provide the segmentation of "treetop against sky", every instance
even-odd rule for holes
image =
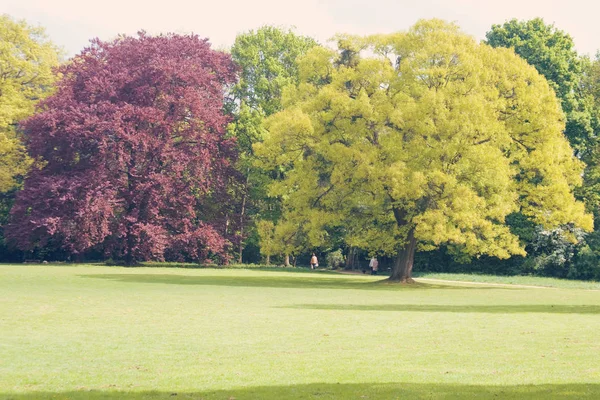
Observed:
[[[491,2],[474,0],[423,0],[419,1],[395,0],[309,0],[302,1],[258,0],[250,2],[239,0],[220,2],[199,2],[192,0],[175,0],[168,2],[153,0],[108,0],[93,4],[72,0],[0,0],[0,12],[26,19],[31,23],[45,26],[51,39],[66,50],[69,56],[76,54],[95,36],[107,41],[122,33],[133,34],[142,29],[152,34],[161,32],[196,33],[203,37],[208,37],[216,48],[227,48],[232,45],[237,34],[266,24],[296,28],[299,33],[313,37],[323,43],[339,32],[358,34],[388,33],[406,29],[420,19],[439,18],[456,22],[463,30],[479,39],[483,39],[490,26],[513,18],[526,19],[540,17],[572,35],[579,52],[593,54],[597,51],[596,38],[600,36],[600,26],[596,20],[600,5],[586,0],[573,0],[569,2],[549,2],[541,0]]]

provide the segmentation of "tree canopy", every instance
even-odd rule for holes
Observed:
[[[595,138],[594,129],[597,124],[595,113],[582,90],[582,80],[584,76],[584,62],[577,54],[572,37],[563,31],[550,24],[546,24],[540,17],[531,20],[523,21],[513,19],[501,25],[493,25],[490,31],[486,33],[486,42],[493,47],[501,47],[512,48],[515,52],[533,66],[546,78],[561,102],[561,106],[567,117],[565,130],[565,134],[576,151],[585,153],[590,143]]]
[[[239,81],[232,89],[230,107],[233,111],[234,119],[229,128],[232,134],[236,137],[240,155],[238,165],[240,172],[247,178],[241,188],[242,208],[240,225],[242,236],[253,236],[249,240],[257,240],[257,234],[250,220],[250,232],[243,230],[248,218],[276,221],[280,213],[279,203],[266,195],[266,185],[271,180],[273,173],[266,173],[253,167],[254,157],[252,145],[263,140],[265,129],[263,123],[264,119],[281,109],[281,98],[283,87],[299,82],[297,59],[318,44],[311,38],[299,35],[290,30],[269,26],[263,27],[238,35],[231,50],[232,58],[240,66]],[[266,248],[277,248],[281,238],[274,238],[269,245],[266,240],[261,240],[261,249],[268,252],[264,254],[267,258],[275,252]],[[243,240],[240,246],[239,261],[242,261]],[[261,223],[262,228],[270,225]]]
[[[22,145],[16,128],[19,122],[33,113],[35,104],[49,93],[55,80],[53,69],[59,62],[59,51],[55,45],[50,42],[42,28],[29,26],[25,21],[15,21],[7,15],[0,15],[0,192],[4,192],[15,188],[18,183],[17,178],[24,176],[32,162]]]
[[[232,90],[232,94],[237,106],[236,119],[233,126],[234,131],[243,152],[252,153],[252,143],[262,140],[262,118],[281,110],[281,99],[282,89],[289,85],[298,83],[298,69],[296,59],[318,44],[311,38],[298,35],[290,30],[285,30],[271,26],[264,26],[255,31],[250,31],[237,36],[231,50],[232,59],[240,66],[239,80]]]
[[[231,50],[232,58],[241,67],[240,78],[234,89],[234,95],[253,109],[260,109],[268,116],[281,109],[281,91],[286,85],[298,83],[298,70],[296,59],[317,44],[315,40],[309,37],[299,35],[290,30],[286,30],[271,26],[265,26],[256,30],[238,35]]]
[[[331,228],[345,227],[348,243],[398,256],[391,280],[410,281],[414,253],[417,245],[426,250],[447,243],[461,253],[473,256],[484,254],[505,258],[513,254],[524,254],[523,247],[505,224],[506,216],[518,210],[547,227],[568,223],[588,229],[592,229],[592,219],[572,194],[573,188],[581,183],[582,164],[576,159],[563,135],[564,123],[560,105],[548,83],[535,69],[507,49],[494,49],[462,33],[455,25],[436,20],[419,22],[407,32],[364,37],[340,36],[338,52],[316,47],[299,61],[300,83],[284,89],[283,110],[267,120],[268,135],[264,142],[254,145],[262,167],[286,166],[285,178],[271,185],[271,194],[282,197],[285,210],[313,244],[325,241]]]
[[[58,243],[70,252],[79,253],[95,247],[105,251],[107,256],[130,263],[142,260],[184,257],[202,261],[209,255],[225,257],[227,242],[223,228],[226,224],[221,215],[208,205],[227,204],[226,187],[232,173],[230,165],[234,155],[234,141],[225,138],[225,129],[228,119],[223,112],[224,87],[235,82],[236,69],[229,55],[211,50],[208,41],[195,36],[167,35],[152,37],[142,32],[138,37],[122,37],[110,42],[95,41],[69,63],[59,68],[62,76],[53,95],[42,102],[38,112],[24,123],[28,149],[32,156],[45,160],[44,168],[32,170],[12,210],[12,221],[6,229],[7,237],[24,250]]]

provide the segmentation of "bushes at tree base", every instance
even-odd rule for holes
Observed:
[[[562,265],[550,262],[551,257],[546,254],[532,255],[525,257],[517,256],[504,260],[491,257],[483,256],[468,263],[457,262],[448,252],[446,248],[430,252],[418,252],[415,256],[415,272],[469,273],[477,273],[495,275],[526,275],[581,280],[600,280],[600,255],[593,251],[586,245],[581,247],[576,247],[575,252],[572,259]]]
[[[337,250],[330,252],[326,255],[326,260],[327,266],[333,269],[335,269],[340,268],[343,264],[344,266],[344,257],[341,249],[337,249]]]

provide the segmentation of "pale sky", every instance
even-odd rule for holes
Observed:
[[[322,43],[337,33],[365,34],[393,32],[406,29],[422,18],[440,18],[458,23],[465,32],[481,40],[493,24],[500,24],[512,18],[525,19],[539,17],[572,35],[578,52],[594,55],[600,47],[600,3],[596,0],[493,0],[294,0],[93,0],[0,0],[0,12],[45,27],[51,39],[66,50],[68,57],[79,53],[94,36],[107,41],[121,33],[132,34],[142,29],[153,34],[164,32],[188,33],[193,32],[210,39],[214,47],[223,49],[231,46],[237,34],[266,24],[294,28],[297,33],[314,37]]]

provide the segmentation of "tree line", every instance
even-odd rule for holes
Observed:
[[[586,279],[600,279],[600,243],[594,226],[600,215],[598,153],[600,60],[577,55],[571,36],[539,19],[494,25],[480,44],[454,24],[438,20],[422,20],[406,31],[371,36],[337,35],[335,49],[289,30],[267,26],[238,35],[229,53],[212,49],[207,38],[178,34],[121,36],[111,41],[94,40],[75,57],[63,61],[60,49],[50,42],[42,29],[4,15],[0,23],[0,261],[49,260],[111,260],[129,265],[151,260],[215,263],[247,262],[288,264],[313,252],[328,254],[329,263],[354,268],[361,257],[376,255],[390,260],[391,280],[410,283],[413,267],[421,270],[535,274]]]

